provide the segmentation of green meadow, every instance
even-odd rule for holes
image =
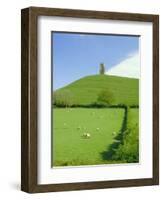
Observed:
[[[138,79],[127,78],[104,75],[95,75],[82,78],[54,92],[53,97],[53,123],[52,140],[53,138],[52,147],[52,166],[69,166],[92,165],[104,164],[125,163],[134,163],[139,162],[139,87],[139,83]],[[105,98],[102,97],[98,94],[102,94]],[[112,100],[108,101],[107,102],[107,98]]]
[[[54,124],[53,133],[54,133],[53,140],[54,144],[53,153],[54,158],[53,164],[58,166],[59,165],[76,165],[99,164],[106,163],[108,162],[102,159],[102,152],[106,150],[108,146],[114,142],[114,138],[118,133],[121,128],[122,121],[124,113],[124,109],[98,109],[72,108],[62,109],[53,109],[54,120]],[[83,138],[84,131],[90,133],[91,138],[87,139]]]

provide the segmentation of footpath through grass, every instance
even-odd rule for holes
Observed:
[[[111,163],[115,163],[119,161],[104,160],[102,156],[102,152],[106,151],[109,145],[115,142],[115,138],[121,128],[124,115],[124,109],[118,108],[119,109],[111,108],[100,109],[84,108],[54,108],[53,111],[53,157],[53,166],[57,166],[90,165],[102,164]],[[83,138],[83,133],[90,133],[90,138]]]

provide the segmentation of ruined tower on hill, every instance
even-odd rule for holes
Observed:
[[[104,63],[100,63],[99,72],[100,75],[104,75],[105,73],[105,67]]]

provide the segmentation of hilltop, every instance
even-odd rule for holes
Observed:
[[[68,85],[55,91],[57,94],[61,94],[67,91],[70,93],[74,103],[77,104],[84,105],[91,104],[97,101],[98,96],[101,91],[109,91],[113,94],[114,98],[114,104],[120,104],[135,105],[139,105],[139,81],[138,79],[122,77],[107,75],[93,75],[91,76],[87,76],[75,81]]]

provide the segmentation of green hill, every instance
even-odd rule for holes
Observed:
[[[114,98],[114,104],[138,105],[139,103],[139,80],[137,79],[122,77],[106,75],[91,75],[93,76],[88,76],[80,79],[62,88],[55,91],[55,94],[58,94],[62,96],[68,96],[64,98],[71,98],[74,105],[75,104],[85,105],[90,104],[96,102],[99,94],[102,91],[108,91],[112,93]]]

